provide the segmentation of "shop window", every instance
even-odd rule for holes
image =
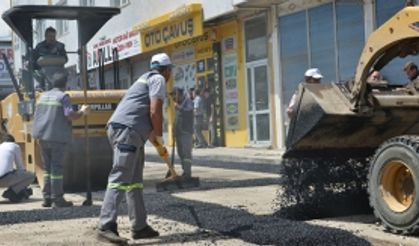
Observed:
[[[364,33],[364,20],[363,1],[354,1],[347,0],[343,1],[338,1],[336,5],[336,35],[338,51],[338,66],[339,80],[344,81],[352,79],[355,75],[357,64],[365,42]]]
[[[323,83],[348,80],[354,77],[358,60],[363,48],[365,40],[364,33],[364,20],[363,1],[359,0],[345,0],[323,5],[279,18],[279,24],[282,76],[284,95],[284,102],[287,103],[300,82],[304,79],[304,73],[307,68],[311,67],[315,67],[319,68],[324,76]]]
[[[394,59],[381,70],[381,74],[385,80],[392,84],[404,84],[408,81],[403,71],[403,67],[405,63],[409,61],[413,61],[419,64],[419,59],[415,56],[408,56],[404,58],[398,58]],[[394,0],[390,1],[386,0],[376,0],[375,17],[376,15],[376,24],[377,28],[384,23],[398,12],[403,9],[406,0]]]
[[[377,27],[381,25],[403,8],[405,4],[405,0],[394,0],[390,1],[386,0],[376,0],[376,15],[375,13],[376,19]]]
[[[56,20],[56,22],[57,36],[61,36],[69,32],[69,22],[66,20]],[[67,4],[67,0],[63,0],[61,1],[60,1],[56,4],[59,5],[66,6]]]
[[[328,4],[316,8],[310,9],[308,12],[309,23],[311,56],[310,57],[310,67],[314,67],[321,68],[322,75],[324,76],[323,81],[335,81],[337,77],[336,74],[336,69],[335,42],[333,28],[334,30],[333,21],[333,4]],[[301,77],[301,71],[300,74]]]
[[[302,80],[304,71],[306,70],[309,65],[308,60],[307,33],[307,29],[306,12],[300,12],[288,16],[282,17],[279,22],[281,49],[281,59],[285,101],[288,102],[297,86]]]
[[[267,34],[266,25],[266,16],[262,16],[250,20],[245,22],[245,29],[246,51],[246,62],[249,62],[257,60],[264,59],[267,57],[267,45],[266,32]]]

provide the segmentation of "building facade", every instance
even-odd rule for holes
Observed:
[[[128,88],[149,66],[149,59],[155,52],[167,52],[175,64],[168,91],[175,86],[186,88],[208,88],[212,93],[214,100],[218,145],[233,147],[258,146],[283,149],[288,118],[284,112],[291,96],[303,78],[304,71],[311,67],[318,67],[324,76],[323,83],[350,80],[354,75],[357,62],[365,42],[371,32],[404,6],[405,0],[296,0],[292,1],[282,0],[174,0],[170,1],[158,0],[111,0],[107,1],[89,0],[44,1],[51,4],[95,6],[115,6],[121,8],[121,14],[111,19],[88,43],[89,84],[91,88]],[[58,30],[58,39],[66,44],[67,51],[75,51],[77,42],[77,27],[75,21],[38,21],[34,25],[36,43],[43,39],[42,31],[51,24]],[[387,80],[402,84],[405,80],[401,69],[406,59],[415,60],[414,56],[394,61],[381,72]],[[75,75],[70,84],[72,89],[79,89],[77,55],[69,55],[70,61],[65,65]],[[21,43],[14,38],[17,69],[21,63]],[[166,103],[168,130],[170,136],[173,113],[169,101]]]

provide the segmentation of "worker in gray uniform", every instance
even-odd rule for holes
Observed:
[[[39,43],[35,48],[33,52],[32,60],[34,71],[34,75],[38,82],[39,80],[39,86],[41,90],[47,90],[51,89],[51,76],[58,70],[64,68],[64,64],[68,61],[68,59],[64,44],[56,40],[56,30],[52,27],[48,27],[45,31],[45,40]]]
[[[51,77],[52,89],[42,94],[37,103],[33,123],[33,138],[37,139],[40,145],[42,162],[44,167],[44,186],[42,190],[43,196],[42,207],[67,207],[72,206],[72,202],[66,201],[63,196],[64,195],[63,186],[63,163],[67,147],[70,143],[72,139],[72,126],[71,121],[86,115],[90,112],[90,107],[86,105],[82,105],[79,111],[74,111],[71,103],[69,95],[64,92],[67,80],[67,72],[64,68],[56,71]]]
[[[166,92],[165,85],[170,77],[172,64],[167,54],[160,53],[153,56],[150,63],[150,71],[144,74],[130,87],[113,114],[107,124],[107,135],[113,151],[113,165],[108,178],[108,183],[99,219],[97,234],[98,240],[116,243],[126,243],[128,239],[119,237],[117,226],[117,211],[124,194],[127,202],[132,234],[132,239],[149,238],[159,236],[158,232],[151,228],[146,222],[147,216],[144,204],[143,194],[144,145],[148,138],[152,143],[163,145],[162,135],[163,119],[163,103]]]
[[[182,177],[183,176],[187,178],[191,177],[192,156],[193,140],[194,104],[192,99],[187,91],[180,88],[175,87],[174,91],[176,115],[175,116],[175,136],[178,156],[180,157],[183,171]]]

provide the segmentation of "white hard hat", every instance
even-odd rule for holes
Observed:
[[[311,68],[306,71],[304,75],[307,77],[313,77],[315,79],[319,79],[323,78],[323,76],[318,68]]]
[[[169,56],[165,53],[160,53],[153,55],[150,62],[150,67],[153,68],[157,68],[163,66],[171,66],[172,64],[172,63]]]

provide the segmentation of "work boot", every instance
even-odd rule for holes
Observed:
[[[50,198],[44,198],[43,200],[42,207],[51,207],[52,205],[52,199]]]
[[[24,190],[25,194],[25,198],[27,199],[31,196],[33,195],[33,191],[32,188],[28,188],[30,187],[27,188]]]
[[[13,192],[14,194],[13,190],[12,190],[9,188],[5,190],[2,195],[3,198],[9,199],[9,198],[12,194]]]
[[[20,195],[15,193],[12,189],[8,188],[2,195],[3,197],[7,199],[11,202],[15,203],[20,202],[23,198],[24,197]]]
[[[58,197],[60,198],[55,198],[52,203],[53,207],[69,207],[73,206],[73,203],[71,201],[67,201],[62,197]]]
[[[160,235],[158,231],[156,231],[148,225],[146,227],[138,231],[132,231],[132,238],[135,239],[140,239],[149,238],[158,237]]]
[[[119,236],[119,234],[117,230],[117,224],[112,224],[112,225],[105,229],[98,228],[97,231],[97,235],[96,235],[98,240],[104,242],[109,242],[121,245],[125,245],[128,243],[128,239],[124,238]]]
[[[30,188],[26,188],[24,189],[17,194],[18,196],[22,198],[22,200],[24,199],[28,199],[33,193],[32,189]]]

